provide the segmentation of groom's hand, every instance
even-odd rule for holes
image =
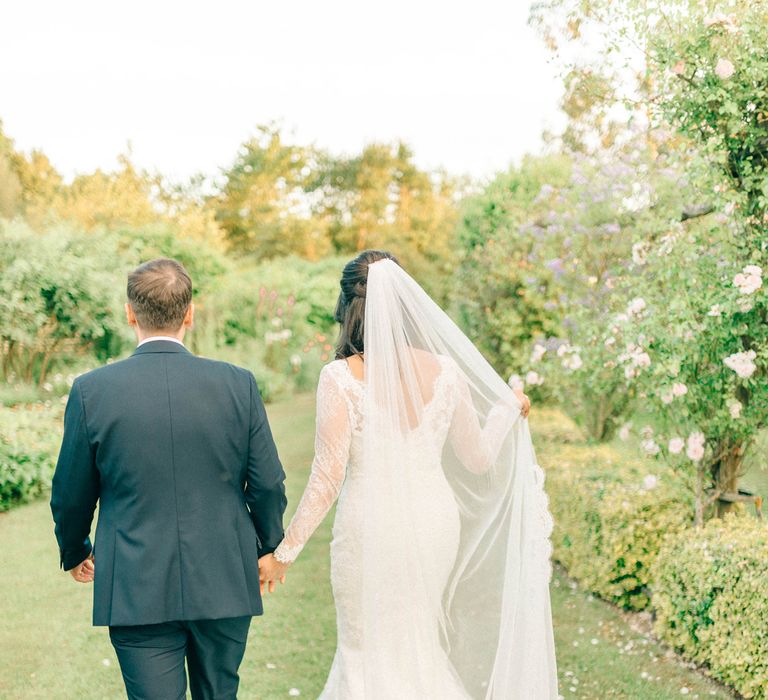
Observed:
[[[69,570],[69,572],[75,580],[80,583],[88,583],[93,582],[94,578],[95,568],[93,553],[88,558],[72,569]]]
[[[265,586],[270,593],[274,593],[276,581],[280,581],[281,584],[285,583],[285,574],[289,565],[279,562],[271,553],[261,557],[258,561],[259,567],[260,583],[261,593],[264,594]]]

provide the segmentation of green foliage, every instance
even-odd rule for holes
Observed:
[[[654,583],[652,603],[656,613],[655,632],[669,644],[697,663],[708,666],[712,676],[732,686],[747,698],[768,699],[768,636],[765,630],[765,621],[768,616],[768,595],[765,584],[768,579],[768,529],[764,523],[750,517],[730,515],[723,520],[711,520],[705,528],[677,536],[666,542],[654,564]]]
[[[481,193],[467,199],[463,204],[457,234],[461,257],[452,294],[452,306],[459,323],[500,373],[505,377],[521,368],[530,340],[538,335],[558,334],[559,326],[554,309],[554,294],[547,280],[538,275],[534,247],[541,227],[526,225],[536,212],[545,212],[543,203],[537,199],[543,187],[566,182],[570,166],[569,159],[558,156],[544,158],[526,158],[521,165],[498,177]]]
[[[317,263],[295,258],[283,258],[253,266],[243,266],[225,277],[204,304],[198,305],[196,327],[190,337],[193,349],[205,355],[241,364],[254,372],[265,400],[273,400],[296,389],[303,390],[313,389],[321,365],[334,358],[334,338],[336,330],[333,314],[339,290],[338,281],[344,260],[329,257]]]
[[[568,443],[550,444],[541,452],[545,457],[548,493],[555,524],[552,539],[555,557],[581,585],[613,603],[632,610],[646,609],[650,601],[651,568],[666,538],[690,525],[690,514],[685,502],[690,498],[672,470],[655,469],[651,472],[647,462],[629,460],[610,445],[587,446],[573,438],[572,431],[567,431],[565,437]],[[551,443],[553,434],[547,423],[564,420],[562,414],[545,412],[534,421],[534,430],[543,433]]]
[[[38,236],[22,225],[0,224],[0,351],[3,379],[15,375],[27,381],[37,380],[42,385],[53,361],[60,355],[74,355],[90,352],[105,359],[114,350],[120,331],[118,324],[119,297],[114,285],[113,272],[103,266],[105,249],[98,246],[86,257],[80,256],[77,238],[56,232]]]
[[[410,271],[438,298],[443,299],[447,292],[446,276],[451,270],[455,213],[455,183],[444,175],[422,171],[414,165],[412,152],[403,144],[369,144],[358,156],[336,157],[316,149],[287,142],[276,126],[260,127],[258,136],[243,144],[234,163],[226,172],[221,192],[214,199],[217,220],[225,230],[230,249],[236,253],[257,254],[261,259],[294,255],[315,261],[332,253],[354,254],[368,248],[392,249]]]
[[[276,126],[261,126],[257,135],[241,146],[235,161],[225,174],[226,181],[216,203],[216,217],[225,231],[228,244],[232,250],[243,253],[256,253],[263,257],[297,254],[312,259],[317,259],[329,252],[330,246],[327,232],[319,222],[312,219],[312,212],[307,195],[319,155],[312,148],[286,143]]]
[[[62,419],[63,402],[57,401],[23,407],[0,408],[0,512],[5,511],[16,505],[32,500],[46,493],[50,485],[58,447],[59,424]]]
[[[604,150],[608,131],[615,130],[623,114],[640,124],[648,124],[665,137],[650,144],[653,156],[669,153],[670,166],[687,177],[678,180],[685,195],[682,218],[658,209],[654,201],[645,209],[660,224],[632,230],[633,256],[632,274],[624,283],[627,312],[613,315],[615,358],[596,358],[604,368],[610,364],[624,371],[629,384],[647,403],[642,407],[660,433],[646,432],[643,448],[695,477],[697,520],[726,508],[717,498],[736,493],[743,460],[756,434],[768,421],[768,324],[768,299],[762,279],[768,260],[768,139],[768,89],[764,79],[768,66],[764,47],[768,39],[768,10],[764,3],[735,0],[727,5],[712,1],[677,0],[665,3],[553,0],[536,4],[532,18],[552,46],[574,57],[567,61],[569,73],[579,83],[570,94],[580,96],[583,109],[571,112],[571,119],[593,121],[592,142]],[[590,80],[590,70],[601,61],[613,69]],[[578,51],[588,36],[594,42],[591,53]],[[597,365],[585,355],[584,367]]]
[[[175,257],[186,265],[195,282],[196,299],[205,300],[228,269],[228,263],[212,245],[177,237],[168,225],[86,234],[60,227],[39,234],[22,223],[0,223],[0,374],[6,381],[13,378],[43,385],[52,369],[61,369],[75,362],[92,365],[120,355],[133,345],[132,333],[124,321],[125,282],[128,271],[143,261],[160,256]]]

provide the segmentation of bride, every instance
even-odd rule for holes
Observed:
[[[331,548],[331,578],[337,614],[338,645],[321,700],[554,700],[558,695],[549,597],[551,520],[525,417],[530,404],[521,391],[516,395],[486,362],[472,343],[387,252],[365,251],[344,267],[336,316],[341,327],[336,359],[322,369],[317,394],[316,453],[307,487],[281,544],[263,563],[263,580],[280,579],[338,498]]]

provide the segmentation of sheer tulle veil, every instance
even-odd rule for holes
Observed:
[[[387,258],[369,265],[365,305],[365,382],[363,452],[368,476],[364,490],[362,547],[362,644],[366,697],[383,698],[391,684],[393,643],[397,649],[395,662],[417,669],[423,698],[444,700],[441,678],[447,664],[459,690],[455,696],[480,700],[554,700],[558,695],[549,593],[552,522],[543,486],[544,476],[536,461],[527,421],[521,417],[518,399],[464,334],[399,265]],[[430,454],[439,462],[456,503],[460,527],[457,546],[447,562],[440,561],[419,535],[429,529],[433,503],[429,491],[420,490],[419,467]],[[432,436],[423,420],[429,411],[440,411],[441,392],[447,383],[459,396],[459,406],[454,411],[451,441]],[[447,584],[437,595],[431,576],[445,564]],[[429,638],[436,604],[440,609],[439,645]],[[394,617],[381,613],[392,605],[408,613]]]

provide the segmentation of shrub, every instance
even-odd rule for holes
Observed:
[[[647,462],[629,460],[609,444],[590,446],[573,441],[573,429],[560,429],[560,435],[570,443],[553,444],[552,415],[545,414],[544,419],[539,418],[533,427],[547,437],[546,446],[541,450],[547,474],[547,486],[555,527],[552,538],[555,557],[582,586],[625,609],[640,610],[648,607],[652,565],[667,537],[686,528],[690,524],[689,494],[671,470],[660,470],[657,464],[651,474]]]
[[[712,675],[735,688],[746,698],[768,699],[768,634],[765,622],[768,617],[768,529],[765,523],[751,517],[732,514],[721,520],[712,520],[702,529],[676,536],[665,543],[654,565],[654,585],[652,603],[656,611],[655,631],[658,635],[695,662],[709,666]]]
[[[288,394],[294,389],[305,390],[314,389],[320,367],[334,357],[333,346],[336,330],[333,313],[338,293],[338,281],[343,261],[332,258],[317,263],[295,258],[284,258],[244,268],[227,276],[205,302],[198,306],[195,331],[190,336],[191,347],[199,353],[245,366],[254,372],[265,400],[270,400]]]
[[[48,402],[27,407],[5,408],[0,412],[0,512],[38,497],[46,492],[50,485],[57,453],[63,403]]]

